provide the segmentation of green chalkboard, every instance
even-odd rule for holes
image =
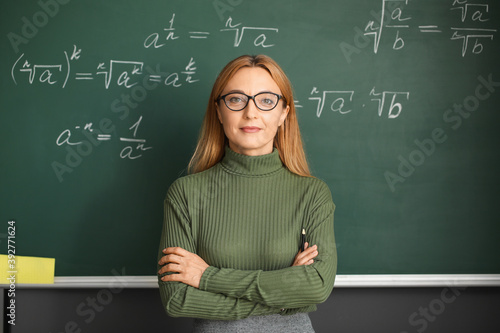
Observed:
[[[186,172],[186,166],[193,151],[209,93],[218,71],[230,60],[242,54],[269,54],[284,68],[293,83],[299,120],[313,174],[329,183],[337,208],[335,222],[340,274],[460,274],[500,273],[500,225],[496,208],[500,201],[499,151],[500,55],[500,4],[491,0],[463,0],[265,1],[231,0],[195,1],[99,1],[43,0],[4,3],[0,12],[1,92],[0,227],[1,253],[7,253],[7,221],[16,221],[15,248],[17,255],[56,257],[56,276],[112,275],[114,269],[128,275],[154,275],[165,193],[171,183]]]

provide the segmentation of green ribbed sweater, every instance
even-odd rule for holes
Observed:
[[[224,159],[209,170],[176,179],[169,189],[164,204],[164,221],[159,251],[167,247],[179,246],[202,257],[210,267],[205,270],[198,289],[179,282],[159,282],[160,295],[166,312],[171,316],[231,320],[254,316],[280,313],[285,315],[316,310],[316,304],[326,301],[332,290],[336,272],[337,258],[333,225],[334,206],[328,186],[320,179],[295,175],[283,166],[276,148],[271,154],[259,156],[248,156],[239,154],[226,147]],[[312,245],[317,244],[319,254],[312,265],[291,267],[300,245],[300,235],[303,227],[306,231],[306,240]]]

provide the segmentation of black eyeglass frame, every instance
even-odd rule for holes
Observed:
[[[286,103],[286,99],[281,95],[271,92],[261,92],[252,96],[250,96],[244,93],[240,92],[231,92],[229,93],[221,96],[216,100],[218,101],[223,100],[226,107],[232,111],[241,111],[247,107],[250,100],[253,100],[256,107],[260,110],[265,112],[274,110],[281,100],[282,100]],[[273,108],[264,110],[258,106],[255,100],[255,96],[256,97],[263,94],[270,94],[274,95],[278,97],[278,99],[274,107]],[[225,98],[230,95],[232,95],[233,94],[238,94],[243,95],[247,97],[247,101],[245,105],[240,109],[236,110],[233,109],[228,106]]]

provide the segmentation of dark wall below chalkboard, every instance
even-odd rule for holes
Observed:
[[[329,184],[336,205],[335,224],[340,274],[404,274],[408,273],[451,274],[500,273],[497,206],[500,201],[499,150],[500,68],[496,62],[500,49],[499,34],[500,6],[492,0],[480,7],[446,1],[223,1],[85,1],[51,2],[52,8],[42,2],[14,2],[0,12],[1,98],[0,220],[1,252],[7,253],[7,221],[16,222],[16,254],[56,258],[56,276],[113,275],[113,270],[125,270],[127,275],[155,275],[157,249],[162,219],[162,202],[169,185],[184,172],[194,147],[212,83],[225,63],[242,54],[268,54],[281,64],[294,85],[299,120],[312,172]],[[380,23],[382,5],[387,12]]]
[[[309,314],[316,333],[345,332],[371,332],[375,333],[398,332],[415,332],[419,330],[431,333],[452,332],[458,333],[481,332],[494,332],[499,323],[497,314],[500,309],[500,288],[468,288],[451,291],[440,288],[336,288],[325,303],[319,305],[317,311]],[[77,331],[77,328],[95,333],[114,331],[138,331],[146,333],[153,332],[167,328],[169,332],[191,332],[192,318],[173,318],[166,316],[161,304],[157,289],[126,289],[114,295],[108,304],[99,303],[103,311],[99,312],[93,310],[86,300],[97,296],[102,290],[86,289],[84,290],[20,290],[16,298],[20,304],[17,309],[18,319],[12,328],[11,333],[40,331],[45,332],[62,332],[70,321]],[[54,300],[48,306],[47,299]],[[108,302],[104,295],[103,302]]]

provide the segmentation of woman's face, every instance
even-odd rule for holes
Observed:
[[[249,100],[247,105],[242,111],[231,111],[221,99],[217,106],[217,111],[218,117],[223,126],[225,134],[228,139],[230,148],[234,151],[241,154],[253,156],[268,154],[273,151],[273,141],[278,129],[283,123],[289,111],[289,107],[283,107],[283,103],[281,99],[272,111],[263,111],[257,108],[253,100]],[[252,96],[262,92],[269,92],[281,95],[281,91],[270,75],[265,69],[258,67],[245,67],[238,70],[235,74],[228,82],[221,95],[222,96],[233,92],[237,92]]]

